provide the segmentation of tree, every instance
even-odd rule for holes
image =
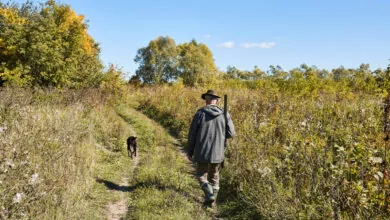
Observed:
[[[288,77],[288,73],[283,70],[282,67],[281,68],[278,64],[276,67],[272,65],[270,65],[268,72],[267,70],[268,75],[277,80],[286,80]]]
[[[183,83],[187,86],[194,86],[203,85],[207,83],[211,80],[215,79],[216,73],[216,66],[214,62],[213,56],[209,48],[205,44],[199,43],[198,44],[196,40],[192,40],[191,42],[178,45],[179,55],[179,66],[178,70],[179,72],[179,76],[183,79]]]
[[[177,52],[177,48],[174,40],[168,36],[164,37],[158,37],[157,39],[150,41],[147,47],[140,48],[137,52],[137,54],[134,60],[136,62],[140,65],[136,72],[136,74],[144,83],[149,84],[154,84],[165,83],[177,79],[178,74],[177,69],[178,63]]]
[[[340,82],[341,81],[349,81],[353,76],[351,70],[347,69],[346,70],[343,66],[339,66],[341,67],[332,70],[333,79],[336,81]]]
[[[256,80],[264,78],[266,75],[266,73],[260,69],[259,70],[258,66],[255,65],[250,77],[251,80]]]
[[[241,71],[234,66],[231,66],[229,65],[226,70],[226,74],[225,78],[230,79],[238,79]]]
[[[352,87],[357,90],[373,91],[374,90],[376,85],[375,83],[375,79],[372,73],[371,72],[370,66],[371,65],[362,63],[359,67],[359,68],[354,71],[354,76],[352,82]]]
[[[141,85],[141,83],[142,83],[140,78],[138,77],[140,76],[134,75],[133,75],[128,82],[129,85],[135,86],[137,87]]]
[[[238,79],[248,81],[253,81],[265,78],[266,77],[266,73],[259,69],[258,66],[254,66],[254,70],[252,71],[253,72],[244,70],[245,71],[240,70],[233,66],[228,66],[226,72],[225,78],[230,79]]]
[[[31,2],[26,3],[19,7],[17,5],[5,4],[0,5],[0,77],[3,83],[18,85],[31,85],[65,87],[82,87],[97,86],[102,77],[102,64],[99,58],[100,49],[97,43],[88,35],[87,30],[88,27],[84,20],[84,16],[78,15],[67,5],[60,5],[52,0],[39,7],[34,6]]]
[[[122,96],[124,92],[124,88],[125,82],[123,78],[124,73],[122,69],[117,67],[110,63],[108,71],[104,74],[100,86],[100,87],[104,93],[105,92],[118,96]]]

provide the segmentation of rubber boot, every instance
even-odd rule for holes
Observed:
[[[213,188],[210,184],[206,182],[207,183],[203,183],[201,187],[205,194],[205,202],[206,206],[207,204],[211,205],[215,200],[215,198],[213,192]]]
[[[219,190],[219,187],[217,187],[213,186],[213,194],[215,199],[214,200],[211,205],[212,207],[216,207],[216,203]]]

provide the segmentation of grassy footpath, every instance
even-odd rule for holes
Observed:
[[[107,99],[105,94],[95,90],[83,91],[0,90],[0,184],[0,219],[117,219],[121,217],[127,219],[209,219],[214,216],[202,208],[202,193],[192,173],[191,166],[178,149],[178,144],[164,129],[128,104],[113,107],[116,100]],[[139,158],[131,160],[127,156],[125,141],[130,134],[138,136]]]
[[[213,217],[202,208],[202,193],[196,181],[193,176],[190,164],[181,153],[178,149],[178,143],[164,129],[144,115],[138,112],[129,106],[122,105],[117,107],[117,111],[120,116],[133,127],[138,136],[139,152],[139,166],[137,167],[133,178],[126,190],[129,194],[130,199],[128,203],[129,209],[126,218],[131,219],[209,219]]]

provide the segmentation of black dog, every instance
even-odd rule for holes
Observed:
[[[132,158],[133,158],[133,154],[136,158],[137,154],[137,145],[136,141],[137,137],[131,136],[127,139],[127,144],[128,156]],[[130,149],[133,148],[133,151]]]

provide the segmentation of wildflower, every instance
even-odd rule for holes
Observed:
[[[13,198],[13,204],[16,203],[20,203],[22,200],[24,196],[24,194],[22,193],[17,193]]]
[[[383,161],[381,157],[370,157],[369,160],[370,163],[377,164],[381,164]]]
[[[34,173],[36,174],[33,174],[29,180],[29,185],[34,185],[37,180],[38,180],[38,175],[39,177],[38,173]]]
[[[259,125],[259,127],[262,127],[267,126],[267,122],[261,122]]]
[[[309,126],[308,120],[304,119],[306,120],[304,120],[300,122],[299,123],[300,126],[304,128],[308,128]]]
[[[15,164],[9,159],[5,159],[5,165],[6,165],[11,168],[15,168]]]
[[[266,167],[262,169],[259,168],[257,169],[258,173],[262,176],[260,177],[265,177],[266,176],[270,173],[271,173],[272,170],[270,168]]]
[[[5,126],[1,126],[0,129],[0,133],[2,133],[6,131],[7,129],[7,127]]]

